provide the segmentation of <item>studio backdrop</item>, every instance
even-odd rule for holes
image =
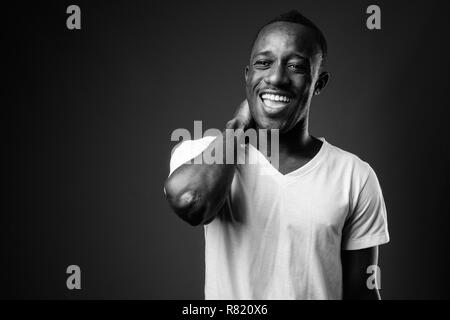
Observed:
[[[296,9],[315,22],[323,31],[328,42],[328,55],[325,66],[331,75],[329,85],[311,104],[310,133],[357,155],[371,165],[377,173],[386,203],[391,241],[380,248],[381,294],[384,299],[414,299],[449,298],[447,270],[449,212],[448,207],[448,75],[449,69],[448,14],[449,6],[446,1],[338,1],[324,0],[236,1],[86,1],[79,0],[8,4],[3,11],[5,86],[6,101],[2,103],[4,142],[3,184],[5,188],[0,227],[0,297],[11,299],[204,299],[204,236],[202,227],[191,227],[171,212],[162,188],[168,175],[171,151],[179,141],[171,141],[171,134],[180,127],[194,133],[194,120],[202,121],[203,130],[214,128],[222,130],[245,95],[244,71],[257,30],[266,21],[283,12]],[[66,282],[68,265],[81,269],[81,290],[69,290]],[[381,15],[380,28],[368,28],[369,5],[378,5]],[[75,4],[80,10],[80,29],[68,23],[68,7]]]

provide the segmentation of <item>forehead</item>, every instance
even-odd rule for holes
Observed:
[[[275,22],[264,27],[259,33],[253,45],[252,52],[252,57],[261,52],[271,52],[276,55],[283,54],[287,54],[291,52],[297,52],[302,54],[307,57],[312,57],[320,53],[320,46],[317,33],[314,29],[297,23],[285,22]]]

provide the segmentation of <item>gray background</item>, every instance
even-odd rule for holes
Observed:
[[[193,129],[193,120],[202,120],[204,128],[222,128],[244,96],[244,69],[255,32],[262,23],[280,13],[293,8],[299,9],[323,30],[329,45],[327,68],[332,75],[328,88],[313,100],[310,127],[312,134],[354,153],[370,163],[378,175],[387,204],[391,243],[381,248],[382,296],[387,299],[416,298],[449,298],[447,269],[448,233],[448,143],[447,124],[449,54],[446,15],[450,6],[444,1],[376,1],[382,11],[382,31],[369,31],[365,26],[367,1],[167,1],[58,1],[4,6],[2,17],[6,38],[4,47],[7,85],[2,113],[7,125],[3,126],[4,148],[3,184],[5,189],[0,226],[0,298],[44,298],[66,299],[89,298],[203,299],[203,230],[186,225],[170,211],[163,194],[163,183],[168,174],[170,152],[175,143],[170,141],[170,133],[177,128]],[[82,31],[66,30],[66,6],[77,3],[82,9]],[[82,291],[66,290],[66,266],[76,264],[82,268]]]

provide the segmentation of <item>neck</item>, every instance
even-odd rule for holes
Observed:
[[[311,146],[312,138],[308,130],[308,118],[303,118],[290,130],[284,133],[280,133],[279,140],[279,149],[280,153],[301,153],[307,150]]]
[[[312,137],[309,133],[308,128],[308,118],[304,119],[301,119],[292,129],[287,132],[283,133],[279,133],[278,140],[278,152],[281,157],[296,155],[301,157],[309,154],[314,146],[313,146],[316,139]],[[269,147],[271,144],[271,134],[269,129],[267,135],[267,141]],[[258,140],[260,138],[258,134]],[[271,150],[271,147],[268,148]]]

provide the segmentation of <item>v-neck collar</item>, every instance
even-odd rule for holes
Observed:
[[[316,167],[321,161],[324,158],[329,146],[328,142],[322,137],[317,138],[323,142],[321,147],[314,157],[302,166],[288,173],[284,174],[282,173],[270,163],[270,162],[257,148],[250,144],[248,144],[250,150],[251,149],[255,152],[257,157],[260,159],[259,164],[265,167],[270,174],[282,179],[290,181],[292,179],[303,175],[307,173]]]

